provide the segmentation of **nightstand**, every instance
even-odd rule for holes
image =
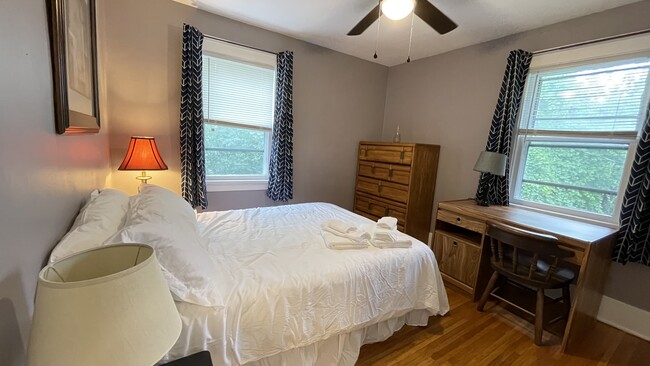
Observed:
[[[178,359],[163,365],[164,366],[213,366],[210,355],[209,351],[203,351],[198,353]]]

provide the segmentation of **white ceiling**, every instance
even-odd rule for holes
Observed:
[[[373,60],[377,30],[377,21],[361,35],[352,37],[345,34],[377,4],[377,0],[174,0],[220,15],[351,55],[390,66],[407,62],[410,17],[396,22],[382,16],[377,60]],[[418,59],[551,24],[636,2],[642,0],[428,0],[458,24],[457,29],[445,35],[439,35],[419,18],[415,17],[411,60]]]

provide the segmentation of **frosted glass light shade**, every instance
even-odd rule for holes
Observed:
[[[140,244],[107,246],[79,253],[49,265],[40,272],[35,303],[35,308],[27,358],[27,366],[63,366],[82,365],[105,366],[141,366],[152,365],[159,361],[175,343],[181,331],[181,321],[159,264],[151,247]]]
[[[507,156],[499,153],[486,151],[482,151],[479,156],[473,170],[484,173],[490,173],[499,176],[504,176],[506,170]]]
[[[413,0],[385,0],[381,2],[381,10],[384,15],[390,19],[395,20],[400,20],[404,18],[408,15],[413,11],[415,5]]]

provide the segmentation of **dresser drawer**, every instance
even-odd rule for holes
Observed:
[[[391,216],[397,218],[399,225],[405,225],[406,215],[406,208],[371,198],[361,193],[357,193],[357,197],[355,201],[355,210],[356,210],[368,213],[378,217]]]
[[[443,221],[456,225],[481,234],[485,233],[486,225],[484,222],[477,220],[461,215],[448,211],[442,210],[438,210],[437,219]]]
[[[362,161],[370,161],[410,165],[413,157],[413,146],[398,146],[373,145],[361,144],[359,150],[359,159]]]
[[[375,162],[367,161],[359,161],[359,175],[388,181],[408,185],[410,180],[410,173],[411,169],[410,166],[400,165],[395,165]]]
[[[475,285],[480,257],[480,247],[472,243],[436,230],[434,244],[434,253],[439,265],[440,271],[453,278],[473,288]]]
[[[392,200],[403,203],[408,202],[408,186],[365,177],[358,177],[356,189],[361,192],[367,193]]]
[[[367,218],[375,222],[381,218],[381,217],[356,209],[352,211],[357,214]],[[398,222],[397,228],[399,232],[404,232],[404,224]]]

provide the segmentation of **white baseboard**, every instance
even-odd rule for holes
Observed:
[[[650,312],[638,308],[607,296],[603,296],[597,316],[597,320],[648,341],[650,341]]]

